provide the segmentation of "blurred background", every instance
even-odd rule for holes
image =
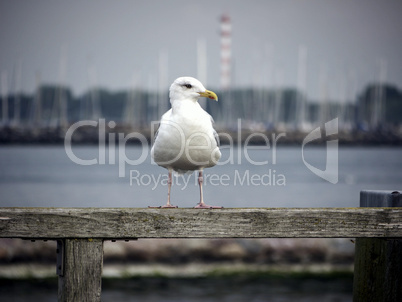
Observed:
[[[219,95],[219,103],[200,99],[200,103],[213,117],[222,141],[223,165],[207,170],[206,174],[229,177],[228,186],[206,180],[204,193],[207,202],[228,207],[358,207],[360,190],[400,190],[402,175],[402,81],[401,2],[388,0],[379,2],[372,0],[342,2],[309,0],[263,1],[77,1],[4,1],[0,2],[0,206],[59,207],[142,207],[165,204],[166,187],[160,182],[167,172],[153,163],[149,155],[154,130],[152,126],[169,107],[168,88],[178,76],[193,76]],[[311,301],[350,301],[354,243],[347,239],[312,239],[308,240],[263,239],[259,240],[149,240],[125,243],[105,242],[105,301],[134,301],[145,298],[151,301],[233,301],[252,300],[291,301],[296,297]],[[30,301],[35,294],[40,301],[54,300],[57,292],[53,271],[55,242],[30,242],[0,239],[0,292],[7,295],[8,301]],[[332,185],[311,172],[305,165],[305,161],[322,170],[326,168],[326,137],[301,147],[306,134],[338,117],[338,136],[329,138],[339,140],[338,182]],[[197,179],[193,174],[175,178],[171,201],[180,207],[193,207],[198,201]],[[82,160],[96,159],[98,164],[85,166],[74,163],[66,153],[64,142],[67,130],[75,123],[87,120],[96,121],[96,126],[79,127],[72,136],[72,152]],[[254,140],[253,144],[264,148],[245,151],[242,143],[253,133],[263,133],[270,142]],[[269,175],[270,183],[249,183],[244,175]],[[118,134],[125,136],[138,132],[148,140],[146,144],[130,138],[122,144]],[[127,161],[140,158],[145,151],[146,159],[139,165],[130,165]],[[250,159],[268,164],[258,166],[251,164]],[[29,294],[23,297],[22,284]],[[273,139],[282,134],[275,146]],[[119,177],[123,165],[126,174]],[[133,180],[132,175],[144,176]]]
[[[156,1],[87,1],[83,3],[62,3],[42,0],[35,3],[24,1],[1,1],[1,51],[0,60],[1,82],[1,124],[17,135],[9,137],[2,133],[1,141],[24,140],[47,140],[59,138],[49,133],[79,120],[104,118],[114,121],[127,130],[148,128],[151,121],[156,121],[169,108],[168,89],[175,78],[185,75],[196,77],[209,89],[217,91],[221,100],[218,104],[202,101],[216,121],[218,128],[225,129],[236,126],[237,119],[243,119],[243,127],[262,130],[306,131],[335,117],[340,118],[339,127],[345,131],[383,131],[400,139],[402,67],[400,56],[402,50],[400,13],[402,5],[395,1],[376,2],[367,0],[363,2],[334,3],[330,1],[254,1],[247,3],[240,1],[172,1],[168,2]],[[29,139],[18,136],[20,130],[29,134]],[[40,133],[28,133],[28,129],[37,129]]]

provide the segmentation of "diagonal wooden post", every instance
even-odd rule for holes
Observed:
[[[353,302],[368,302],[372,301],[375,302],[380,301],[387,302],[402,301],[402,239],[380,238],[356,238],[353,295]],[[400,193],[396,191],[392,192],[382,191],[362,191],[360,195],[360,207],[402,207],[402,198]]]
[[[58,290],[58,302],[70,302],[83,301],[90,302],[101,301],[101,282],[103,262],[103,240],[99,239],[63,239],[64,251],[64,263],[63,271],[60,272]]]

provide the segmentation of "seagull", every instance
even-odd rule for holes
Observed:
[[[168,196],[167,203],[161,208],[177,208],[177,206],[172,205],[170,201],[170,194],[172,182],[172,172],[174,171],[180,174],[189,172],[198,171],[198,181],[200,192],[200,202],[194,207],[200,209],[223,208],[219,206],[211,206],[204,203],[203,196],[203,169],[215,166],[221,157],[221,153],[219,149],[219,140],[217,132],[213,128],[213,118],[202,108],[198,102],[199,97],[206,97],[210,99],[218,101],[217,95],[213,92],[206,89],[200,81],[192,77],[178,77],[170,87],[169,92],[171,107],[161,118],[160,125],[155,137],[154,144],[151,150],[151,155],[154,161],[160,166],[168,169]]]

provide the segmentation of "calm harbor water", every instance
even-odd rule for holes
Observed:
[[[348,302],[352,301],[352,278],[328,279],[273,278],[275,279],[257,278],[231,277],[227,278],[175,279],[153,278],[122,280],[103,280],[102,291],[102,301],[107,302],[161,302],[240,302],[244,301],[257,302],[267,301],[278,302],[289,302],[293,301],[308,302],[320,302],[325,301]],[[57,300],[57,280],[52,281],[12,282],[0,283],[0,293],[3,301],[25,302],[32,301],[50,302]]]
[[[66,153],[64,146],[0,146],[0,206],[17,207],[143,207],[150,205],[160,205],[165,203],[167,191],[167,171],[151,162],[149,149],[136,146],[127,146],[125,150],[106,150],[104,156],[97,146],[77,146],[72,148],[70,158]],[[309,170],[303,161],[301,147],[277,146],[276,150],[264,149],[222,148],[221,165],[205,170],[204,196],[207,203],[231,207],[355,207],[359,205],[359,192],[366,189],[375,190],[395,190],[402,189],[402,148],[378,147],[339,147],[338,183],[334,184],[327,182]],[[199,194],[196,174],[192,173],[175,177],[172,190],[172,203],[181,207],[193,207],[198,202]],[[326,166],[326,147],[309,147],[304,150],[304,160],[318,169],[324,170]]]

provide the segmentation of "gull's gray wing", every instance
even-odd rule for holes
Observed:
[[[217,146],[220,147],[220,141],[219,136],[215,129],[213,127],[213,133]],[[213,120],[212,116],[210,116],[211,122],[213,125],[214,123],[214,118]]]

